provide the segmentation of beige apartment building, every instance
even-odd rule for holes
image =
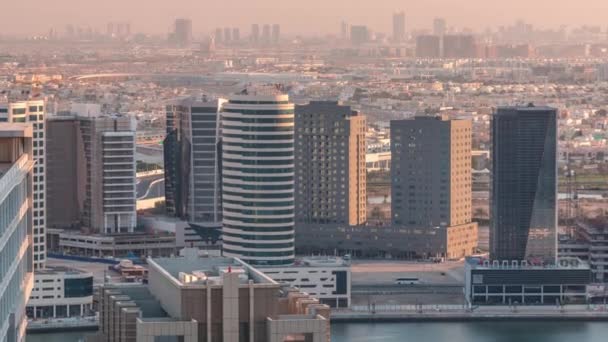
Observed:
[[[366,208],[366,120],[365,116],[347,106],[331,101],[313,101],[308,104],[295,106],[295,151],[296,165],[295,174],[296,210],[296,224],[341,224],[356,225],[365,224],[367,215]]]
[[[460,258],[473,253],[477,245],[477,224],[471,221],[472,217],[471,159],[472,127],[470,120],[450,119],[446,116],[418,116],[411,120],[399,120],[391,121],[391,150],[392,156],[391,179],[391,213],[393,226],[424,229],[445,228],[447,234],[444,255],[449,258]]]

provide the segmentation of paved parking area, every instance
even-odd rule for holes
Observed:
[[[396,278],[405,277],[418,277],[423,284],[464,284],[464,261],[438,263],[403,261],[379,261],[375,260],[371,261],[355,260],[352,264],[352,281],[353,285],[393,284]]]

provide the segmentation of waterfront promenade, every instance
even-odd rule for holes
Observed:
[[[576,305],[554,306],[481,306],[469,308],[461,305],[380,305],[354,306],[347,310],[333,310],[331,318],[332,322],[378,322],[459,321],[528,320],[553,320],[608,321],[608,309],[605,304],[599,305]]]

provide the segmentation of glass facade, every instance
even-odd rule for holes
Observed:
[[[248,263],[255,265],[287,265],[294,262],[294,106],[288,102],[288,95],[266,96],[261,97],[236,95],[222,108],[222,137],[223,249],[225,255],[239,257]]]
[[[221,143],[219,133],[219,116],[218,111],[222,101],[202,102],[195,102],[191,100],[184,100],[178,104],[167,106],[167,135],[164,142],[165,172],[165,194],[168,212],[192,223],[221,222],[221,175],[219,171],[221,164]]]
[[[498,109],[492,120],[492,171],[491,208],[490,257],[495,260],[526,260],[533,263],[555,264],[557,245],[557,134],[556,109],[545,107],[503,107]]]
[[[70,298],[87,297],[93,295],[93,277],[88,277],[84,278],[80,278],[68,279],[70,278],[64,280],[64,298]]]

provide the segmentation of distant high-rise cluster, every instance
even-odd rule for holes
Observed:
[[[263,25],[260,32],[260,24],[253,24],[251,29],[250,40],[252,44],[257,45],[255,44],[270,45],[270,44],[275,45],[279,43],[281,38],[281,29],[279,24],[272,24],[274,25],[266,24]]]
[[[393,35],[392,37],[394,42],[398,42],[396,43],[403,42],[405,39],[405,12],[401,11],[401,12],[393,14]]]
[[[443,18],[435,18],[433,21],[433,34],[437,36],[442,36],[446,34],[447,32],[447,24],[445,19]]]
[[[370,32],[367,26],[361,25],[354,25],[350,27],[350,39],[352,44],[355,45],[361,45],[366,43],[370,41]]]
[[[421,35],[417,37],[416,44],[416,56],[424,58],[473,58],[482,57],[482,52],[474,36],[466,34],[454,34],[452,35]]]
[[[185,18],[179,18],[175,20],[174,29],[169,38],[170,42],[180,47],[187,47],[192,41],[193,34],[192,33],[192,20]]]
[[[224,27],[226,28],[216,28],[214,35],[213,34],[215,43],[227,45],[234,44],[238,44],[240,41],[240,29],[238,28]]]
[[[106,33],[108,37],[115,38],[125,38],[130,36],[131,34],[131,24],[127,22],[109,22],[107,25]]]

